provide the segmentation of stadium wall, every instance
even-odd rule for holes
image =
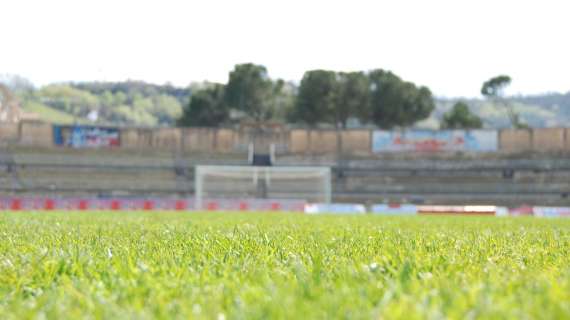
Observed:
[[[372,134],[372,132],[368,130],[344,130],[341,135],[342,142],[343,152],[350,154],[361,155],[366,155],[370,153]]]
[[[119,131],[119,142],[108,145],[125,149],[156,150],[210,153],[235,153],[247,151],[248,144],[254,143],[257,148],[266,148],[272,144],[276,145],[278,153],[303,156],[310,155],[335,155],[340,147],[343,154],[347,155],[370,156],[377,154],[388,154],[407,153],[411,154],[458,153],[495,153],[510,154],[534,152],[543,153],[559,153],[570,152],[570,128],[505,129],[499,130],[462,130],[440,131],[419,130],[393,131],[354,129],[338,131],[331,129],[285,129],[281,127],[275,129],[263,130],[220,128],[116,128],[89,126],[61,126],[33,121],[25,121],[18,124],[0,124],[0,143],[40,147],[77,146],[69,142],[69,132],[79,129],[89,132],[90,138],[99,141],[105,141],[110,133]],[[88,145],[102,147],[106,146],[95,143]]]
[[[296,154],[301,154],[305,153],[309,150],[310,146],[310,136],[308,130],[303,130],[295,129],[290,131],[290,136],[289,151]]]
[[[206,128],[186,128],[184,129],[180,129],[182,132],[182,139],[183,151],[196,152],[210,152],[214,150],[215,146],[215,130]]]
[[[13,143],[18,141],[19,139],[19,125],[15,123],[0,123],[0,140],[4,143]]]
[[[504,152],[509,153],[516,153],[523,152],[532,151],[532,139],[533,131],[525,129],[504,129],[499,131],[499,149]]]
[[[533,150],[540,152],[553,152],[560,151],[564,150],[565,144],[565,128],[547,128],[545,129],[533,130],[532,134],[532,138]]]
[[[27,122],[20,122],[18,130],[19,144],[28,146],[47,147],[51,147],[55,146],[55,142],[53,136],[53,125],[41,122],[31,122],[25,121]]]

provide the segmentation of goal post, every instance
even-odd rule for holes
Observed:
[[[308,202],[331,203],[331,167],[287,166],[270,166],[266,167],[256,166],[220,166],[200,165],[195,167],[195,205],[197,210],[201,210],[206,200],[255,200],[260,199],[283,200],[303,200]]]

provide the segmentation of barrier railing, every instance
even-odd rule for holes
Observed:
[[[76,211],[93,210],[149,211],[152,210],[163,211],[193,211],[195,207],[195,202],[193,198],[106,198],[102,199],[96,198],[61,198],[39,197],[10,197],[6,198],[0,198],[0,210],[19,211],[35,211],[72,210]],[[305,207],[305,201],[302,200],[260,199],[205,199],[204,211],[274,211],[303,212]]]
[[[396,215],[445,215],[462,216],[473,215],[496,216],[570,217],[570,207],[523,206],[515,208],[509,208],[497,206],[460,206],[397,204],[380,204],[372,205],[368,210],[364,204],[344,203],[307,203],[303,200],[287,199],[204,199],[203,211],[261,211],[302,212],[308,214],[361,214]],[[45,197],[2,197],[0,201],[0,211],[85,211],[89,210],[134,211],[195,211],[195,202],[193,198],[87,198],[73,197],[67,198]]]

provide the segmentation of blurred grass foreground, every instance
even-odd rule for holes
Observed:
[[[125,212],[45,213],[0,213],[0,319],[43,318],[204,318],[208,319],[305,318],[522,318],[562,319],[570,317],[570,221],[553,219],[454,217],[306,216],[295,214],[175,213],[129,213]]]

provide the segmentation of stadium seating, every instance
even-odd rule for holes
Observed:
[[[330,165],[333,169],[333,200],[337,202],[354,203],[401,203],[462,205],[466,204],[499,205],[514,207],[524,204],[533,205],[562,206],[567,205],[570,191],[570,159],[541,160],[537,159],[460,159],[354,159],[344,161],[339,169],[337,159],[324,158],[302,158],[282,155],[277,163],[282,166]],[[0,195],[8,196],[19,195],[100,196],[116,195],[121,196],[153,196],[176,195],[184,197],[192,196],[194,192],[194,166],[200,164],[247,165],[247,159],[243,156],[207,158],[203,154],[141,153],[86,151],[70,151],[66,149],[52,149],[44,151],[13,150],[9,153],[0,151]],[[297,189],[302,189],[304,185],[298,184]]]

